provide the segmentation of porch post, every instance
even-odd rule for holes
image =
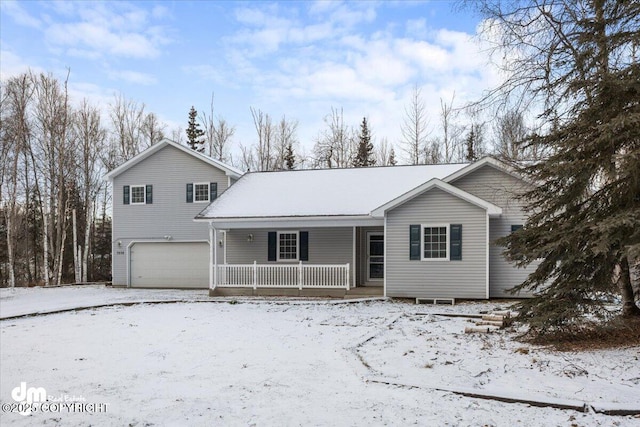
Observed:
[[[217,231],[214,227],[213,230],[213,234],[214,238],[213,243],[214,269],[213,280],[214,290],[218,283],[218,279],[217,258],[217,246],[218,248],[217,239]]]
[[[350,265],[348,262],[346,265],[346,290],[349,291],[350,289]]]
[[[353,284],[355,288],[356,280],[356,273],[357,259],[356,261],[357,255],[357,250],[356,250],[358,242],[357,241],[357,229],[355,225],[353,228],[352,248],[353,274]],[[349,276],[348,281],[350,278]]]

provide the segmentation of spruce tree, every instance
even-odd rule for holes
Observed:
[[[376,163],[373,144],[371,142],[371,135],[367,123],[366,116],[361,123],[361,131],[358,138],[359,139],[356,156],[355,157],[352,164],[355,167],[367,167],[372,166]]]
[[[192,106],[189,112],[188,117],[188,123],[186,131],[187,137],[187,143],[191,149],[201,153],[204,152],[204,131],[200,128],[200,124],[196,121],[197,117],[197,110]]]
[[[395,156],[395,152],[393,148],[391,148],[389,156],[388,164],[391,166],[393,166],[397,165],[397,161]]]
[[[286,147],[284,159],[287,170],[293,170],[295,167],[295,155],[293,151],[293,147],[291,142],[290,141]]]
[[[564,331],[575,333],[585,330],[588,319],[607,318],[612,315],[603,296],[613,294],[621,295],[623,318],[640,316],[640,310],[634,298],[631,268],[640,258],[640,68],[635,51],[640,41],[640,3],[603,0],[582,3],[578,12],[574,1],[531,0],[525,3],[509,4],[510,10],[500,9],[506,5],[485,0],[480,8],[501,30],[491,30],[492,35],[500,34],[503,49],[508,52],[519,50],[506,67],[509,77],[492,96],[500,95],[504,100],[513,95],[531,102],[539,101],[545,108],[541,116],[547,126],[542,133],[525,138],[524,148],[550,153],[540,161],[523,166],[519,171],[534,186],[522,196],[530,214],[524,227],[497,242],[506,245],[506,256],[520,266],[537,263],[535,271],[513,291],[532,290],[535,296],[520,303],[520,318],[530,324],[533,334],[548,334]]]

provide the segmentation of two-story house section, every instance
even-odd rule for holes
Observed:
[[[241,171],[172,141],[165,139],[126,162],[106,175],[111,182],[113,190],[112,267],[112,282],[114,286],[166,288],[207,288],[209,281],[209,236],[207,224],[194,222],[193,218],[228,188],[242,175]]]

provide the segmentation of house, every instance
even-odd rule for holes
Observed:
[[[523,281],[531,269],[516,269],[502,257],[503,248],[492,243],[498,238],[518,229],[525,222],[525,213],[515,196],[527,188],[527,184],[505,164],[490,156],[470,164],[426,165],[249,173],[196,216],[195,222],[208,223],[210,235],[210,294],[215,295],[232,294],[336,295],[361,286],[381,287],[386,297],[481,299],[512,296],[505,291]]]
[[[207,224],[193,222],[193,218],[212,201],[222,194],[242,175],[241,171],[174,142],[165,139],[134,157],[106,175],[111,182],[113,190],[112,267],[112,282],[114,286],[170,288],[209,288],[209,236]]]

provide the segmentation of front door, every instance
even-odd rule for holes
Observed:
[[[367,281],[382,281],[384,278],[384,234],[380,232],[369,232],[367,235]]]

